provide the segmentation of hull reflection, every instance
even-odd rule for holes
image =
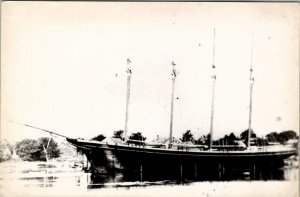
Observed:
[[[184,184],[188,184],[193,182],[210,181],[245,181],[249,180],[256,181],[279,180],[285,180],[289,179],[289,174],[291,174],[291,170],[296,170],[292,169],[279,168],[281,169],[269,170],[257,170],[253,176],[249,171],[244,171],[239,169],[235,169],[229,170],[224,173],[222,177],[218,177],[218,175],[210,174],[197,175],[197,177],[190,172],[182,173],[182,178],[179,173],[178,175],[172,175],[168,173],[164,173],[157,171],[149,171],[145,170],[143,173],[143,180],[141,180],[140,171],[139,173],[138,169],[124,172],[123,173],[119,172],[107,174],[88,174],[89,179],[87,188],[90,189],[96,188],[113,187],[131,187],[138,186],[138,187],[154,185],[161,185]]]

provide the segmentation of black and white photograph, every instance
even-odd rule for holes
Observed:
[[[119,2],[89,1],[3,1],[1,5],[1,122],[0,145],[0,196],[138,196],[253,197],[299,197],[299,87],[300,19],[298,3],[267,2]]]

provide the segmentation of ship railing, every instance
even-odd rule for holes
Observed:
[[[208,146],[207,145],[203,145],[187,144],[174,144],[172,145],[178,149],[176,150],[184,151],[199,150],[204,150],[208,149]]]
[[[125,142],[128,146],[133,145],[131,146],[140,147],[145,147],[146,146],[146,142],[141,140],[139,140],[127,139]]]
[[[167,149],[168,147],[166,143],[154,142],[155,143],[151,142],[150,143],[145,141],[128,139],[129,140],[124,141],[123,145],[142,148],[158,148]],[[187,144],[176,143],[172,143],[173,150],[183,151],[198,150],[207,150],[209,146],[205,145],[201,145]],[[116,143],[116,145],[120,145],[122,144]]]
[[[284,145],[270,145],[268,146],[250,146],[247,150],[251,152],[251,151],[256,152],[274,152],[288,151],[292,151],[296,150],[292,147],[291,147]]]
[[[237,145],[213,145],[212,148],[214,150],[216,150],[220,152],[224,152],[235,151],[241,151],[246,149],[246,147],[245,146]]]

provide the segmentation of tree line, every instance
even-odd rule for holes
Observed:
[[[40,137],[42,138],[34,139],[24,139],[18,142],[13,145],[10,144],[6,141],[2,141],[0,144],[0,162],[2,162],[11,159],[15,150],[15,154],[21,159],[25,161],[46,161],[50,159],[59,157],[60,155],[60,150],[59,150],[57,142],[52,138],[44,137]]]
[[[252,144],[253,144],[260,146],[268,145],[275,142],[281,144],[286,144],[289,139],[298,139],[297,133],[296,132],[291,130],[285,131],[279,133],[275,132],[272,132],[268,134],[264,137],[259,137],[255,134],[253,130],[252,129],[250,133],[250,137]],[[237,140],[242,140],[246,145],[248,141],[248,135],[249,131],[248,129],[241,132],[239,136],[236,136],[232,131],[229,135],[227,134],[220,138],[216,140],[213,140],[213,145],[237,145]],[[187,131],[183,133],[182,138],[179,139],[183,142],[191,142],[194,144],[204,144],[208,145],[208,144],[210,140],[210,134],[200,136],[198,139],[194,139],[194,137],[191,131],[192,130],[187,130]]]
[[[292,130],[284,131],[279,133],[275,132],[271,132],[264,137],[259,137],[255,134],[253,130],[251,130],[250,135],[251,140],[253,144],[260,146],[268,145],[274,142],[282,144],[286,144],[289,139],[298,139],[297,133]],[[229,134],[227,134],[217,140],[213,140],[213,145],[236,145],[238,140],[242,140],[246,145],[248,140],[248,129],[241,132],[239,136],[237,136],[232,132]],[[210,134],[203,135],[196,139],[195,139],[194,135],[191,130],[188,130],[183,133],[181,138],[179,138],[180,142],[185,143],[190,143],[202,145],[208,145],[210,141]],[[143,136],[141,132],[137,132],[132,134],[127,138],[130,140],[145,141],[146,137]],[[113,138],[118,138],[124,140],[124,130],[119,130],[113,132]],[[104,140],[106,137],[102,134],[97,135],[90,140],[95,140],[100,141]]]

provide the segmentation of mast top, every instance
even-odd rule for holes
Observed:
[[[129,77],[132,73],[131,66],[131,61],[128,57],[127,60],[127,71],[126,71]]]
[[[172,73],[171,74],[172,78],[176,78],[177,74],[175,66],[176,66],[175,62],[173,60],[171,63],[172,67],[173,65]]]
[[[213,58],[212,65],[213,73],[212,77],[215,81],[216,77],[215,70],[216,69],[215,62],[215,27],[214,29],[213,33],[214,31],[213,38]]]

